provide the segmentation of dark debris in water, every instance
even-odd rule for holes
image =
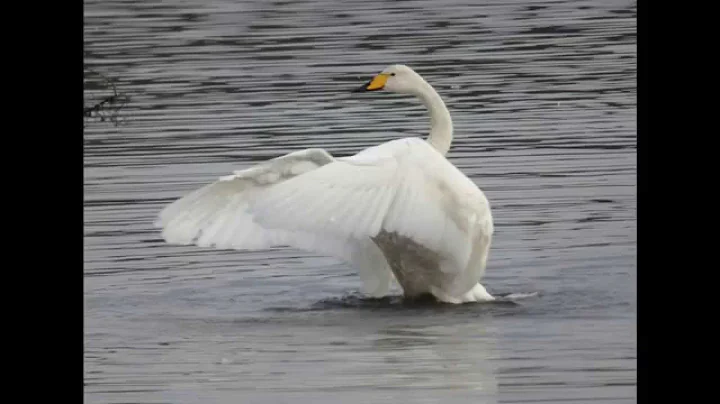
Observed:
[[[453,304],[440,302],[429,295],[411,299],[398,295],[379,298],[371,298],[356,292],[342,296],[324,299],[305,307],[274,307],[266,310],[277,312],[301,312],[328,311],[348,309],[379,311],[415,311],[419,310],[444,311],[449,310],[453,311],[484,310],[491,307],[496,308],[500,306],[513,307],[521,305],[516,301],[509,297],[512,293],[496,294],[497,300],[492,302],[457,304]]]

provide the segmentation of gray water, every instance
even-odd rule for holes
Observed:
[[[631,1],[375,1],[85,0],[85,68],[117,80],[116,89],[131,99],[118,114],[121,124],[88,117],[85,130],[84,389],[87,403],[453,403],[631,403],[636,398],[636,66],[635,3]],[[221,251],[165,244],[151,222],[166,203],[235,170],[302,148],[323,147],[336,156],[350,155],[366,147],[403,136],[425,136],[429,125],[424,108],[411,98],[381,93],[357,94],[349,92],[391,63],[410,64],[438,90],[452,112],[457,135],[448,158],[484,190],[492,205],[497,229],[484,283],[491,293],[510,296],[515,302],[457,305],[404,302],[397,291],[391,298],[370,301],[358,295],[359,279],[348,267],[336,260],[287,248],[258,251]],[[85,105],[108,95],[110,90],[87,76]]]

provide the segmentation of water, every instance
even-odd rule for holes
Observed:
[[[410,403],[635,402],[636,392],[636,121],[636,5],[630,1],[375,1],[85,0],[85,67],[117,80],[116,89],[131,100],[118,114],[123,124],[87,119],[85,135],[85,400],[89,403],[370,403],[394,400]],[[348,155],[375,144],[403,136],[424,136],[429,125],[423,107],[409,97],[376,93],[359,95],[349,92],[390,63],[408,63],[436,87],[452,112],[457,136],[448,158],[485,191],[493,207],[497,230],[484,283],[491,293],[506,295],[514,302],[452,306],[404,302],[397,296],[375,301],[358,296],[359,278],[346,266],[332,259],[290,249],[242,252],[165,245],[151,225],[158,211],[168,202],[231,171],[301,148],[323,147],[336,156]],[[99,82],[87,82],[86,104],[110,94]]]

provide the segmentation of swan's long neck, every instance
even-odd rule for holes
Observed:
[[[427,141],[443,155],[446,155],[449,150],[453,137],[453,126],[451,116],[442,99],[432,86],[423,80],[423,84],[420,88],[418,95],[422,102],[426,107],[430,115],[431,125],[430,133]]]

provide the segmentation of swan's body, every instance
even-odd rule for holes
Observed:
[[[308,149],[288,154],[225,177],[178,200],[162,211],[158,222],[166,242],[229,249],[254,249],[285,245],[335,256],[348,262],[359,272],[365,293],[377,297],[387,295],[394,277],[409,298],[430,293],[442,302],[457,303],[494,300],[479,282],[484,273],[493,231],[493,223],[489,203],[481,190],[444,157],[452,142],[452,121],[443,101],[430,85],[407,66],[394,65],[387,68],[363,88],[369,91],[382,89],[417,95],[428,109],[431,117],[431,132],[427,141],[417,138],[396,139],[364,150],[350,157],[334,158],[323,149]]]

